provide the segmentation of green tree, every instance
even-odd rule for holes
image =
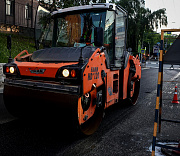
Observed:
[[[159,29],[157,28],[162,26],[160,25],[167,25],[167,22],[166,9],[160,9],[156,11],[152,12],[151,11],[150,9],[146,8],[145,7],[145,0],[122,0],[117,2],[116,3],[116,4],[121,6],[127,10],[128,12],[128,27],[127,42],[127,46],[130,47],[136,52],[138,51],[138,47],[139,41],[143,46],[143,40],[145,33],[150,32],[148,31],[153,32],[154,28]]]
[[[153,46],[157,44],[159,41],[160,43],[161,37],[161,35],[155,32],[149,31],[144,33],[143,46],[146,47],[146,51],[147,53],[145,54],[149,54],[149,51],[151,56],[153,53]]]

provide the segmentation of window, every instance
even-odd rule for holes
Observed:
[[[96,27],[100,27],[100,26],[104,28],[106,12],[92,12],[88,13],[84,12],[84,13],[69,15],[67,15],[63,17],[57,18],[57,24],[55,25],[58,25],[57,31],[57,35],[56,46],[64,46],[73,47],[79,46],[81,47],[94,42],[94,28]]]
[[[121,58],[123,54],[124,50],[125,40],[125,18],[123,13],[118,10],[117,9],[116,22],[116,29],[115,44],[115,66],[117,67],[121,67]]]
[[[113,62],[113,54],[114,48],[113,44],[114,40],[113,36],[114,32],[114,25],[115,13],[112,11],[107,11],[106,16],[105,26],[104,37],[104,46],[106,47],[109,58],[111,65]]]
[[[14,9],[14,0],[6,0],[6,15],[13,15]]]
[[[31,19],[31,7],[28,3],[26,6],[25,4],[25,19]]]
[[[44,47],[83,47],[89,44],[93,44],[94,42],[94,28],[97,27],[102,27],[104,30],[105,26],[106,12],[104,11],[95,11],[89,12],[83,12],[74,14],[74,13],[70,14],[66,14],[58,16],[56,16],[50,20],[48,24],[47,15],[43,16],[39,18],[38,25],[41,25],[41,29],[35,31],[39,33],[38,38],[39,36],[39,43],[42,43]]]

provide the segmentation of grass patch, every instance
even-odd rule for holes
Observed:
[[[30,53],[34,52],[36,50],[35,48],[34,39],[32,38],[28,38],[28,37],[15,34],[11,34],[12,39],[11,43],[12,41],[12,49],[11,47],[12,58],[13,58],[18,55],[21,51],[26,50]],[[9,55],[9,51],[7,49],[7,36],[10,34],[0,33],[0,63],[4,63],[8,62]]]

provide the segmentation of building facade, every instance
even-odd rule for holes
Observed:
[[[0,31],[3,32],[11,32],[20,33],[24,33],[30,36],[33,36],[34,32],[34,29],[35,17],[38,4],[38,0],[0,0]]]

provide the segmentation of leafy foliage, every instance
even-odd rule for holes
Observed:
[[[143,46],[143,41],[145,34],[149,32],[153,33],[154,28],[159,29],[157,28],[162,26],[160,25],[167,25],[167,22],[166,9],[160,9],[156,11],[152,12],[151,11],[150,9],[146,8],[145,9],[144,3],[145,5],[145,0],[120,0],[122,1],[118,1],[116,4],[121,6],[127,10],[128,12],[128,26],[127,43],[128,47],[132,47],[133,51],[137,52],[139,41],[142,46]]]
[[[22,51],[26,49],[29,53],[33,53],[31,52],[35,51],[34,43],[34,39],[25,37],[26,36],[15,35],[17,34],[11,34],[12,40],[12,50],[11,48],[12,54],[12,58],[13,58]],[[7,49],[7,41],[6,39],[9,34],[0,33],[0,62],[3,63],[8,62],[9,55],[9,51]]]
[[[138,45],[140,44],[147,47],[150,43],[152,49],[152,46],[160,40],[160,35],[156,34],[156,36],[153,32],[154,28],[158,29],[162,25],[167,25],[167,22],[166,9],[160,9],[156,11],[152,12],[151,11],[150,9],[144,7],[145,1],[146,0],[120,0],[122,1],[117,1],[116,5],[120,5],[125,8],[128,12],[128,26],[127,43],[127,47],[131,47],[135,53],[136,52],[138,51]],[[51,11],[55,9],[56,7],[61,8],[65,8],[73,6],[86,5],[90,3],[104,3],[107,1],[103,0],[39,0],[41,4]],[[14,57],[23,50],[25,49],[29,51],[30,53],[34,51],[35,50],[34,46],[34,42],[33,39],[31,39],[13,34],[12,37],[12,57]],[[4,34],[0,33],[0,62],[7,62],[9,55],[9,53],[6,47],[7,43],[6,42],[6,38],[8,34]],[[114,2],[114,0],[111,1]]]
[[[151,53],[153,50],[153,46],[157,44],[159,41],[160,43],[161,38],[161,35],[157,33],[150,31],[146,32],[145,32],[143,40],[143,47],[146,47],[146,50],[148,54],[150,50]]]

